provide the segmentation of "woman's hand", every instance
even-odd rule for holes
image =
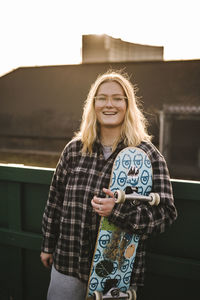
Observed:
[[[41,252],[40,257],[43,264],[46,268],[50,268],[53,262],[53,255],[48,253]]]
[[[95,212],[99,214],[102,217],[107,217],[110,215],[115,204],[115,200],[113,192],[112,193],[109,189],[105,189],[104,187],[103,191],[108,197],[104,198],[100,198],[95,196],[94,197],[91,202],[92,205]]]

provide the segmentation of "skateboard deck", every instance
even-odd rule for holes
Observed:
[[[132,299],[129,293],[130,281],[139,239],[139,236],[121,230],[113,224],[109,223],[107,217],[102,217],[100,223],[95,250],[94,253],[88,285],[86,299],[116,299],[117,295],[114,291],[117,291],[121,293],[120,299]],[[150,160],[144,151],[135,147],[128,147],[119,152],[114,162],[110,182],[109,189],[114,192],[119,191],[117,190],[124,191],[128,187],[137,188],[137,194],[147,196],[150,194],[152,187],[152,168]],[[103,295],[108,295],[109,292],[110,297]]]

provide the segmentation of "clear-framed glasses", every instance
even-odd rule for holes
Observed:
[[[94,97],[96,105],[97,104],[104,106],[110,98],[111,102],[114,106],[118,106],[122,104],[126,99],[127,101],[127,97],[122,95],[115,95],[111,96],[103,95],[99,95]]]

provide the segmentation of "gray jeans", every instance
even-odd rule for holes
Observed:
[[[83,300],[85,299],[86,289],[86,284],[85,284],[78,279],[77,278],[65,275],[59,272],[52,266],[51,274],[51,278],[47,296],[47,300]]]

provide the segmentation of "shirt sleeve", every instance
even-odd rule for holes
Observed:
[[[152,163],[153,173],[153,183],[152,192],[159,194],[160,198],[160,202],[158,206],[151,206],[148,204],[142,202],[138,205],[134,205],[130,202],[126,201],[122,204],[116,204],[109,218],[109,222],[110,221],[124,230],[130,231],[136,234],[142,235],[143,239],[146,239],[149,235],[156,234],[164,232],[166,228],[172,224],[177,217],[177,212],[174,203],[172,187],[168,170],[164,157],[155,149],[157,148],[152,148],[149,152],[149,157]]]
[[[42,230],[43,238],[41,247],[41,251],[48,253],[53,253],[56,243],[58,237],[60,220],[65,191],[67,176],[67,154],[65,149],[60,158],[55,171],[53,175],[50,187],[48,199],[45,208],[42,221]]]

